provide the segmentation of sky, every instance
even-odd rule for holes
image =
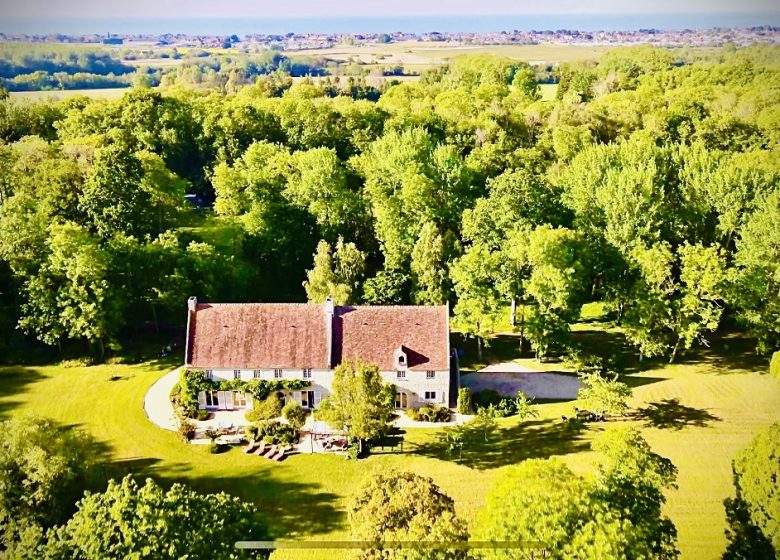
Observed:
[[[226,0],[220,1],[208,0],[0,0],[0,17],[17,18],[178,18],[224,18],[245,17],[266,18],[289,17],[338,17],[353,16],[366,17],[409,16],[515,14],[529,15],[538,14],[604,14],[691,13],[712,14],[732,12],[777,13],[780,9],[779,0],[591,0],[587,2],[580,0],[304,0]]]

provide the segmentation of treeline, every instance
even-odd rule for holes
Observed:
[[[245,85],[253,83],[258,77],[280,72],[294,77],[311,76],[325,76],[339,67],[337,62],[315,57],[288,57],[276,51],[267,50],[249,55],[241,52],[215,54],[200,49],[188,51],[185,58],[177,51],[159,53],[160,58],[181,59],[181,63],[173,66],[153,66],[138,68],[126,64],[109,51],[80,47],[52,46],[48,49],[32,44],[12,44],[0,49],[0,86],[9,91],[21,91],[91,89],[128,86],[135,83],[142,83],[149,86],[178,86],[203,89],[217,89],[232,92]],[[123,56],[134,56],[130,50]]]
[[[93,89],[127,87],[132,83],[132,77],[124,76],[116,76],[112,74],[104,75],[80,72],[73,74],[62,72],[56,72],[52,74],[42,71],[18,75],[12,78],[0,78],[0,86],[11,92],[28,91],[84,89]]]
[[[43,45],[36,45],[29,43],[23,43],[17,44],[7,43],[0,46],[0,78],[13,78],[20,75],[44,72],[49,74],[60,73],[70,74],[85,73],[100,75],[121,75],[133,72],[135,68],[124,64],[109,53],[100,49],[65,46]]]
[[[136,329],[153,324],[181,324],[183,303],[189,294],[211,301],[318,301],[334,293],[340,302],[452,304],[456,325],[472,336],[486,337],[505,319],[510,302],[516,302],[516,326],[540,356],[567,349],[569,326],[585,301],[603,301],[641,355],[673,357],[699,343],[727,321],[746,327],[762,351],[777,348],[780,331],[780,157],[780,72],[773,64],[778,47],[719,52],[717,57],[681,66],[665,49],[617,49],[596,66],[564,66],[560,99],[540,102],[535,71],[525,64],[486,56],[460,58],[419,80],[386,88],[376,102],[361,97],[360,89],[342,91],[272,73],[230,94],[173,88],[164,93],[137,87],[117,101],[74,98],[55,104],[17,104],[8,99],[0,105],[0,166],[0,283],[7,329],[15,325],[48,344],[84,339],[98,348],[118,344]],[[213,215],[192,210],[183,200],[188,191],[213,204]]]

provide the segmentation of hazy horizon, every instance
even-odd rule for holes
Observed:
[[[704,29],[719,27],[748,27],[768,25],[780,26],[780,12],[752,12],[748,11],[728,12],[673,12],[534,13],[418,15],[331,15],[326,17],[301,15],[251,16],[232,16],[210,17],[190,12],[187,17],[104,16],[76,17],[50,15],[45,17],[5,17],[0,24],[0,32],[35,34],[166,34],[246,34],[257,33],[282,34],[290,32],[303,33],[347,33],[408,32],[413,33],[438,32],[494,32],[518,30],[523,31],[540,31],[566,29],[586,32],[631,30],[653,28],[661,30]]]

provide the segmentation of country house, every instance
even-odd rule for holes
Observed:
[[[322,304],[256,303],[200,303],[194,298],[189,298],[185,366],[204,370],[206,376],[216,381],[235,379],[301,379],[310,382],[309,388],[286,395],[312,410],[331,391],[334,368],[343,360],[359,359],[378,366],[384,380],[396,387],[395,407],[401,409],[434,403],[453,407],[458,385],[457,360],[449,346],[449,306],[336,306],[329,300]],[[235,391],[200,391],[199,408],[214,410],[238,410],[252,408],[251,396]]]

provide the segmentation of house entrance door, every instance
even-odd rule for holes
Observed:
[[[408,398],[406,392],[397,392],[395,396],[395,409],[403,409],[407,408],[408,404]]]
[[[303,391],[301,394],[302,399],[301,403],[304,408],[314,409],[318,406],[321,399],[321,391],[310,390],[308,391]]]

